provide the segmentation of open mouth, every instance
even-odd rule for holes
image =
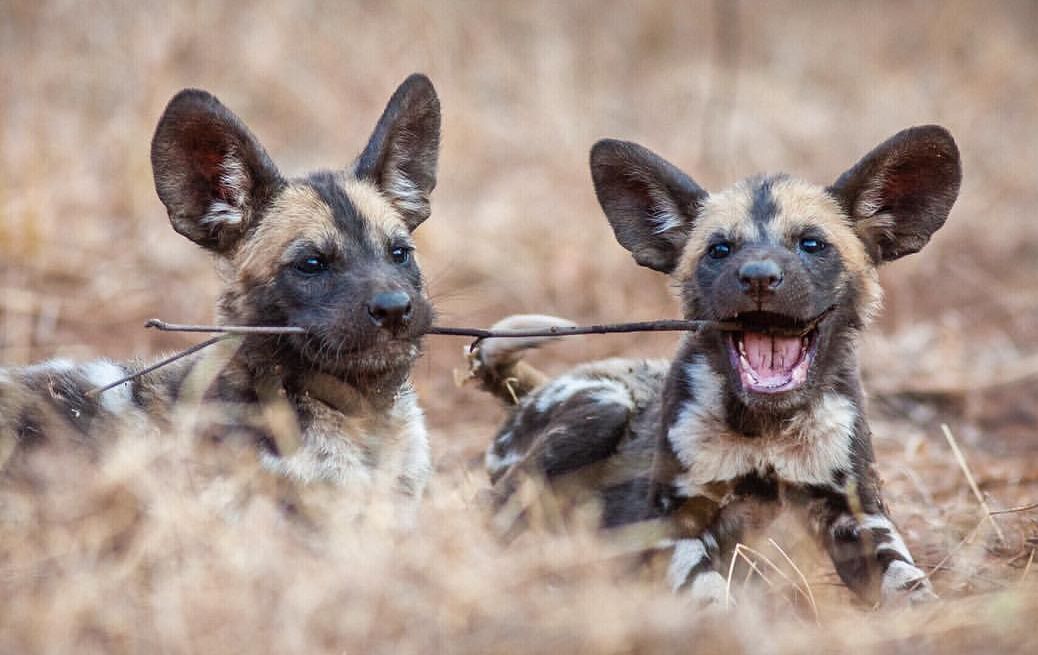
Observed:
[[[729,330],[725,338],[733,368],[737,371],[744,389],[753,393],[774,394],[795,390],[804,384],[816,351],[817,341],[817,325],[824,314],[811,321],[799,321],[783,315],[767,312],[740,313],[732,322],[739,328]]]

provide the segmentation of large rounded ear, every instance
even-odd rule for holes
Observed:
[[[904,129],[877,147],[841,176],[829,190],[840,202],[853,221],[859,236],[864,242],[875,262],[891,261],[920,250],[944,223],[957,197],[962,175],[958,149],[952,135],[944,127],[929,125]]]
[[[171,100],[159,121],[151,146],[151,157],[156,190],[168,213],[175,230],[200,245],[216,252],[223,253],[234,247],[262,206],[283,182],[276,168],[261,145],[244,124],[212,95],[202,90],[184,89]]]
[[[430,214],[429,196],[436,184],[436,173],[440,136],[440,103],[431,81],[424,75],[412,74],[398,88],[389,101],[367,145],[355,164],[354,173],[357,178],[368,180],[377,186],[399,212],[410,230],[415,230]]]
[[[630,252],[639,264],[666,273],[672,272],[679,261],[696,216],[708,194],[679,169],[642,146],[629,142],[605,139],[596,143],[591,150],[590,165],[596,194],[619,243]]]

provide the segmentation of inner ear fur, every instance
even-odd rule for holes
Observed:
[[[903,130],[879,145],[836,180],[829,190],[838,200],[854,222],[856,230],[876,263],[894,260],[922,249],[933,235],[945,222],[958,194],[962,175],[958,149],[952,135],[942,126],[928,125]]]
[[[355,163],[354,170],[356,177],[370,181],[380,190],[397,210],[410,230],[417,228],[430,214],[430,195],[436,184],[436,174],[439,149],[441,116],[439,100],[431,81],[424,75],[412,74],[398,88],[390,99],[364,150]]]
[[[283,183],[281,176],[263,147],[240,119],[208,92],[196,89],[184,89],[171,100],[159,121],[151,146],[151,156],[156,192],[167,209],[172,226],[176,231],[202,246],[220,254],[234,247],[260,209]]]
[[[693,221],[708,194],[682,171],[651,151],[635,143],[617,140],[606,139],[595,143],[590,154],[590,167],[596,195],[619,243],[630,252],[638,264],[669,274],[675,269],[691,230]]]

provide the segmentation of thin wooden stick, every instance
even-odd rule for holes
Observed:
[[[541,329],[519,330],[493,330],[476,328],[441,326],[433,326],[427,330],[425,334],[474,337],[478,340],[492,338],[518,338],[642,332],[669,331],[697,331],[710,327],[726,330],[739,329],[739,325],[733,322],[686,320],[677,319],[613,324],[600,324],[585,326],[554,326]],[[182,324],[167,323],[158,319],[151,319],[144,325],[161,331],[226,333],[239,334],[305,334],[306,330],[300,327],[274,326],[237,326]]]
[[[473,348],[483,340],[493,338],[561,337],[576,335],[671,331],[694,332],[709,328],[725,331],[740,331],[747,327],[736,321],[723,321],[668,319],[652,321],[578,326],[556,326],[540,329],[518,330],[494,330],[475,328],[443,326],[432,326],[425,333],[433,335],[474,337]],[[218,333],[222,335],[200,343],[111,384],[88,391],[89,395],[94,396],[159,368],[211,345],[230,335],[271,334],[306,334],[306,328],[291,326],[253,326],[182,324],[171,323],[154,318],[145,322],[145,327],[161,331],[203,333]],[[770,334],[792,334],[803,335],[812,330],[834,308],[829,308],[799,328],[780,328],[765,326],[754,326],[755,330]]]
[[[1005,535],[998,523],[994,520],[993,515],[977,484],[967,463],[964,456],[959,448],[956,440],[949,427],[946,423],[942,423],[941,428],[945,437],[953,451],[961,469],[962,469],[975,497],[991,523],[1001,543],[1003,544],[1007,543]]]
[[[306,330],[300,327],[278,326],[234,326],[212,325],[179,324],[169,323],[156,319],[149,319],[145,324],[145,328],[153,328],[160,331],[183,332],[219,333],[234,334],[304,334]]]
[[[797,327],[783,327],[749,324],[733,320],[724,321],[677,319],[668,319],[651,321],[605,324],[596,324],[585,326],[555,326],[539,329],[511,330],[494,330],[477,328],[442,326],[431,326],[425,334],[474,337],[478,341],[490,338],[510,338],[555,337],[594,334],[675,331],[694,332],[709,328],[713,328],[723,331],[739,331],[748,330],[769,334],[804,336],[815,328],[836,306],[832,306]],[[170,323],[157,319],[149,319],[144,326],[164,331],[225,333],[242,334],[303,334],[307,331],[302,327],[281,326],[244,326],[181,324]]]

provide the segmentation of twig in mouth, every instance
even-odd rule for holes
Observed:
[[[668,331],[697,331],[710,327],[725,330],[734,330],[741,329],[737,323],[729,321],[687,320],[676,319],[612,324],[600,324],[585,326],[556,326],[540,329],[518,330],[493,330],[476,328],[441,326],[433,326],[427,330],[425,334],[474,337],[478,340],[493,338],[517,338],[641,332]],[[279,326],[238,326],[174,324],[151,318],[145,326],[163,331],[190,332],[208,332],[242,334],[303,334],[307,331],[302,327]]]
[[[302,334],[306,332],[305,328],[288,326],[235,326],[213,325],[179,324],[169,323],[156,319],[149,319],[145,324],[145,328],[153,328],[161,331],[184,332],[219,333],[234,334]]]
[[[443,326],[432,326],[424,334],[474,337],[472,348],[487,338],[516,338],[573,336],[577,335],[675,331],[682,332],[695,332],[710,328],[722,331],[740,331],[745,329],[744,324],[734,320],[725,321],[666,319],[665,320],[580,326],[556,326],[540,329],[518,330],[494,330],[475,328]],[[291,326],[251,326],[184,324],[170,323],[154,318],[145,322],[145,327],[170,332],[214,333],[221,335],[200,343],[103,387],[92,389],[87,393],[92,397],[196,352],[232,335],[273,334],[306,334],[306,328]],[[780,328],[764,326],[754,329],[771,334],[786,334],[792,332],[802,336],[811,330],[830,312],[831,307],[809,322],[804,328],[794,331]]]

